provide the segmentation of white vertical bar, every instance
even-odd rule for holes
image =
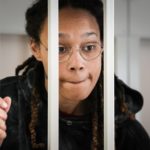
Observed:
[[[104,150],[114,150],[114,109],[114,0],[105,0],[104,3]]]
[[[58,150],[58,105],[59,107],[58,102],[58,0],[48,0],[48,150]]]

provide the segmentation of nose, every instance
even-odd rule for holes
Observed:
[[[85,64],[84,66],[85,61],[80,54],[79,51],[73,51],[68,61],[68,69],[71,71],[79,71],[84,70],[85,66]]]

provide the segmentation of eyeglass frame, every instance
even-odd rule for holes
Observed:
[[[86,59],[80,51],[82,50],[80,46],[78,49],[79,53],[82,58],[87,61],[91,61],[97,58],[103,51],[103,47],[100,43],[96,42],[97,46],[98,44],[99,46],[101,50],[100,50],[98,55],[90,59]],[[60,61],[59,59],[59,63],[61,63],[65,62],[69,60],[73,52],[72,49],[74,47],[66,47],[69,49],[68,58],[66,60]]]
[[[78,49],[79,53],[84,60],[89,61],[96,59],[103,51],[103,45],[102,47],[100,43],[95,43],[100,46],[101,50],[98,55],[88,60],[89,59],[87,59],[83,56],[82,55],[81,51],[80,53],[81,49],[81,48]],[[71,49],[74,47],[69,48],[68,46],[69,50],[70,48],[70,55],[66,60],[62,61],[59,60],[60,63],[68,61],[71,56],[73,52]],[[44,43],[40,41],[40,44],[44,47],[47,52],[48,50],[48,48],[44,45],[46,44],[42,44]],[[68,54],[69,54],[69,53],[68,52]]]

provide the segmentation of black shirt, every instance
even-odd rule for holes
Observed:
[[[64,113],[60,112],[59,121],[59,150],[91,150],[92,133],[91,128],[92,130],[91,118],[91,114],[92,113],[81,116],[75,116],[63,114]]]

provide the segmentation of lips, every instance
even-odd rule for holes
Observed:
[[[69,83],[72,84],[79,84],[84,82],[88,80],[88,78],[83,79],[73,80],[70,80],[64,81]]]
[[[82,80],[80,81],[66,81],[73,84],[78,84],[84,82],[86,80]]]
[[[78,84],[82,83],[90,79],[90,76],[83,78],[78,78],[74,79],[76,78],[72,79],[71,78],[69,79],[61,79],[60,81],[63,83]]]

